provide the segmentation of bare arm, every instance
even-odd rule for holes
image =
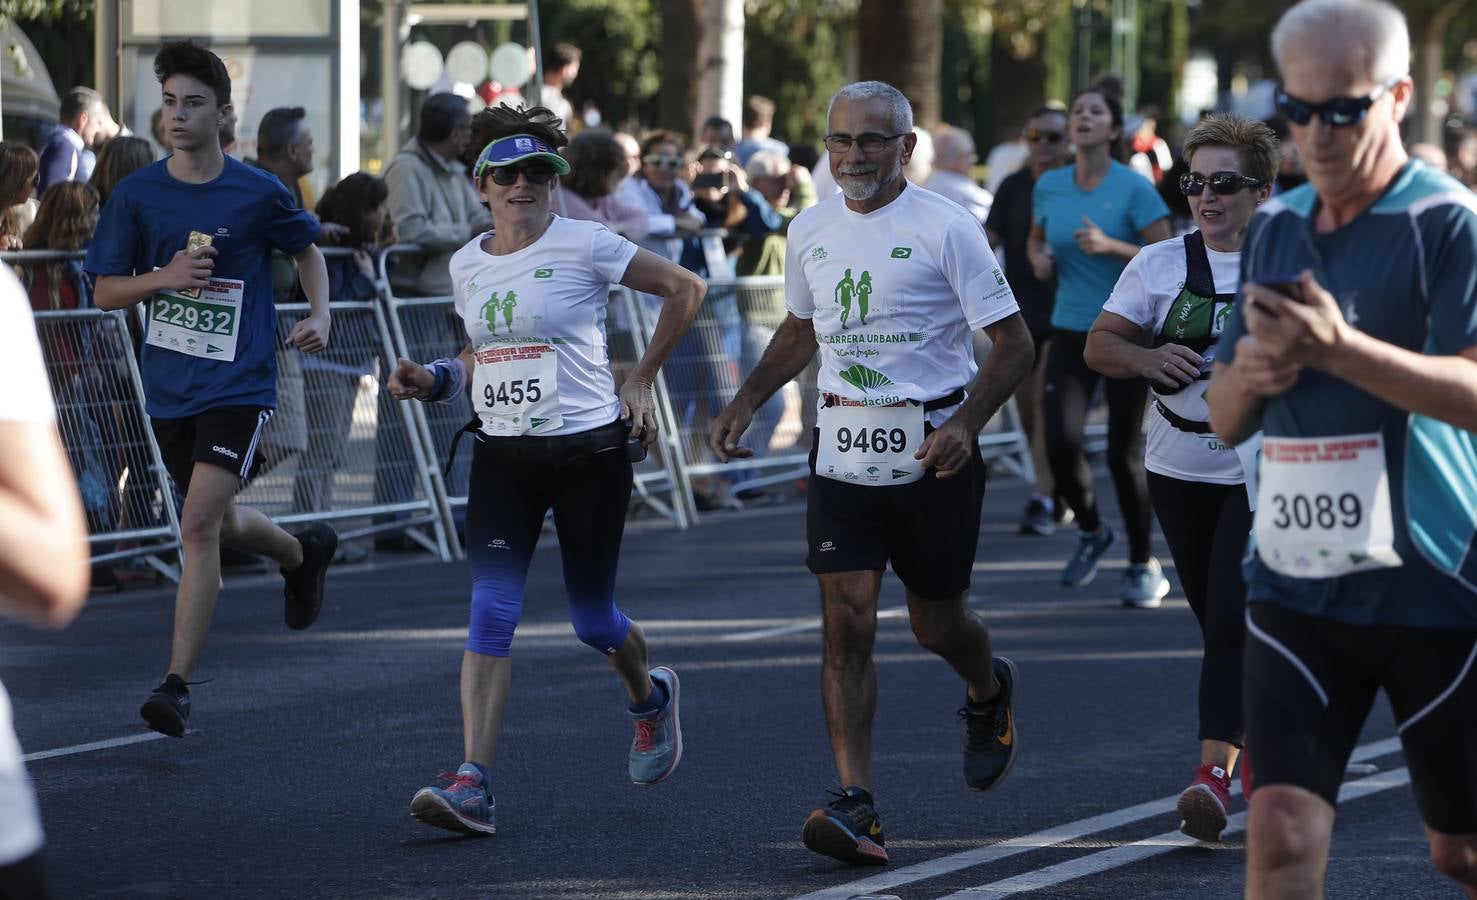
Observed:
[[[1126,261],[1133,259],[1143,246],[1170,238],[1168,218],[1162,217],[1141,230],[1139,243],[1118,240],[1108,236],[1094,223],[1084,215],[1082,227],[1075,232],[1079,247],[1086,253],[1094,255],[1108,255]]]
[[[218,251],[212,246],[203,246],[188,254],[183,251],[178,251],[168,265],[156,270],[131,276],[121,275],[100,276],[97,280],[93,302],[99,308],[109,310],[127,308],[164,290],[180,290],[205,287],[213,270],[213,259]]]
[[[326,348],[331,323],[328,275],[324,258],[316,245],[310,244],[294,257],[298,267],[299,279],[310,306],[310,315],[295,325],[288,336],[288,341],[304,352],[317,353]]]
[[[1151,380],[1167,388],[1179,388],[1198,379],[1203,357],[1188,348],[1177,344],[1166,344],[1156,348],[1145,346],[1146,332],[1131,320],[1112,312],[1102,311],[1094,323],[1087,338],[1084,358],[1089,367],[1110,378],[1125,379],[1139,377]]]
[[[749,425],[755,410],[778,390],[801,373],[816,354],[817,344],[813,322],[788,312],[756,367],[744,382],[729,405],[710,425],[710,446],[721,461],[727,462],[731,458],[746,458],[752,455],[752,449],[739,446],[737,442]]]
[[[60,628],[72,620],[84,602],[89,583],[86,528],[75,482],[54,423],[46,422],[0,421],[0,549],[0,610],[42,626]]]
[[[662,296],[663,304],[645,352],[618,392],[621,418],[630,423],[630,437],[640,437],[648,447],[656,438],[658,430],[654,385],[658,370],[686,332],[706,294],[707,285],[700,277],[645,249],[639,249],[626,270],[621,284],[635,291]]]
[[[950,477],[967,465],[980,432],[990,419],[1013,393],[1032,368],[1035,348],[1022,316],[1018,312],[983,328],[992,343],[990,352],[973,383],[969,386],[967,399],[951,417],[925,439],[914,457],[923,460],[924,468],[935,468],[937,477]]]
[[[1027,254],[1036,277],[1040,281],[1048,281],[1054,273],[1054,254],[1047,243],[1044,234],[1044,229],[1039,220],[1033,220],[1027,244]]]

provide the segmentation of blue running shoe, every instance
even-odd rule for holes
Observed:
[[[858,788],[848,788],[825,807],[814,810],[805,821],[802,838],[804,846],[814,852],[854,865],[881,865],[888,862],[883,831],[870,794]]]
[[[635,733],[629,756],[629,774],[633,783],[646,785],[658,783],[671,775],[680,761],[682,752],[682,737],[679,719],[679,684],[677,675],[672,669],[663,666],[652,669],[649,674],[654,684],[659,684],[666,689],[667,701],[659,710],[632,714]]]
[[[1079,536],[1079,544],[1063,571],[1061,577],[1061,583],[1065,586],[1078,587],[1088,584],[1095,578],[1099,560],[1117,538],[1112,528],[1104,524],[1097,533],[1081,532]]]
[[[1122,601],[1125,607],[1149,609],[1158,608],[1162,600],[1170,592],[1170,584],[1163,574],[1161,564],[1155,559],[1151,558],[1148,563],[1130,565],[1124,573]]]
[[[472,763],[465,763],[454,773],[441,772],[438,777],[449,783],[442,787],[428,787],[420,789],[413,797],[410,806],[412,816],[429,825],[451,831],[469,834],[495,834],[495,799],[488,791],[480,771]]]

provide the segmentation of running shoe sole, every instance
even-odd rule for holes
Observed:
[[[1181,832],[1200,841],[1218,842],[1227,824],[1227,812],[1211,789],[1203,784],[1195,784],[1186,789],[1178,800],[1177,809],[1182,821],[1180,828]]]
[[[284,614],[285,623],[294,630],[303,630],[314,624],[321,611],[324,594],[326,574],[338,545],[338,534],[329,526],[319,523],[304,531],[304,535],[311,534],[317,536],[316,546],[320,548],[316,555],[322,555],[321,564],[316,577],[312,602],[306,605],[296,599],[290,589],[286,592]],[[304,566],[311,564],[306,554],[308,545],[304,543],[305,553]]]
[[[493,834],[496,830],[495,824],[479,822],[460,814],[442,797],[429,787],[415,793],[410,805],[410,812],[413,817],[428,825],[449,831],[467,834]]]
[[[1134,599],[1124,598],[1121,603],[1125,608],[1154,609],[1160,608],[1163,599],[1170,591],[1169,581],[1161,575],[1161,579],[1152,597],[1144,599]]]
[[[683,745],[679,714],[679,704],[680,686],[678,676],[670,667],[660,666],[651,670],[652,673],[664,673],[668,678],[667,684],[670,695],[668,700],[671,717],[671,724],[675,738],[674,756],[670,765],[664,773],[652,781],[633,781],[634,784],[647,785],[657,784],[670,777],[681,761]]]
[[[1004,664],[1011,674],[1009,698],[1010,718],[1010,753],[1004,768],[994,782],[987,787],[979,788],[969,785],[969,789],[974,792],[979,793],[995,788],[1010,774],[1019,752],[1019,740],[1014,717],[1014,712],[1018,694],[1019,676],[1017,667],[1010,659],[998,656],[993,659]]]
[[[186,720],[181,716],[172,702],[166,697],[160,694],[154,694],[143,703],[139,711],[141,716],[152,730],[170,737],[182,737],[185,731]]]
[[[869,838],[855,836],[846,825],[832,817],[824,809],[816,809],[806,820],[803,832],[804,847],[812,851],[847,863],[859,865],[881,865],[888,863],[888,854],[884,848]]]

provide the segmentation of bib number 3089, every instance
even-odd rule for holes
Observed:
[[[488,383],[483,386],[483,398],[485,407],[492,408],[500,404],[517,406],[526,403],[537,403],[543,398],[543,391],[540,386],[541,378],[534,377],[526,379],[516,379],[495,384]]]
[[[1346,492],[1335,497],[1328,494],[1275,494],[1271,498],[1273,504],[1274,526],[1280,529],[1298,528],[1305,531],[1316,528],[1325,531],[1330,531],[1337,527],[1349,529],[1357,528],[1363,520],[1363,506],[1357,494]]]

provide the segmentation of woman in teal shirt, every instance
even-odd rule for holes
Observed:
[[[1075,164],[1045,173],[1035,185],[1033,199],[1034,220],[1027,250],[1038,279],[1057,276],[1058,286],[1052,319],[1053,333],[1045,367],[1045,429],[1047,457],[1060,494],[1075,515],[1081,531],[1079,545],[1062,572],[1062,584],[1082,586],[1094,579],[1098,562],[1117,535],[1101,519],[1083,449],[1084,423],[1100,378],[1083,360],[1087,334],[1126,264],[1145,245],[1170,238],[1167,208],[1150,182],[1122,163],[1123,106],[1116,96],[1095,86],[1078,94],[1071,106],[1069,136],[1076,146]],[[1147,402],[1147,387],[1142,380],[1107,380],[1105,392],[1109,410],[1108,463],[1129,537],[1130,565],[1124,576],[1123,599],[1126,606],[1157,606],[1170,587],[1150,549],[1151,510],[1144,467],[1142,426]]]

